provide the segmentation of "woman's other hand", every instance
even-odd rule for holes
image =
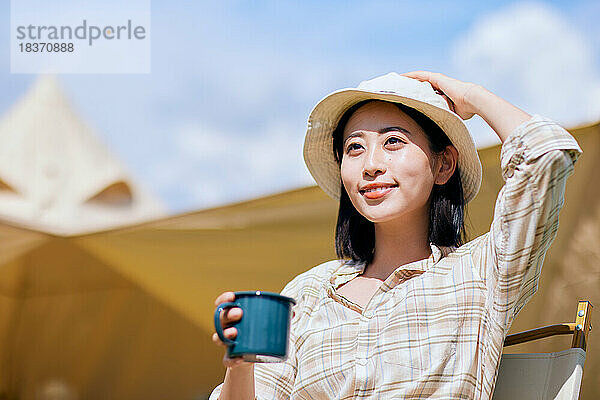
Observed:
[[[226,338],[233,340],[237,337],[237,329],[234,327],[224,328],[238,321],[242,318],[243,312],[241,308],[236,307],[234,308],[222,310],[220,317],[221,325],[224,329],[223,333]],[[226,351],[223,360],[223,365],[228,368],[235,367],[244,364],[248,364],[241,357],[229,358]],[[215,299],[215,306],[227,302],[233,302],[235,299],[235,294],[229,291],[221,294]],[[212,334],[212,339],[215,344],[226,348],[227,345],[221,341],[216,332]]]

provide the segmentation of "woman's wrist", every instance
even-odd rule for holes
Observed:
[[[485,110],[482,110],[482,105],[484,109],[485,109],[484,103],[489,102],[489,97],[494,95],[484,87],[480,85],[476,84],[471,84],[472,86],[465,92],[463,100],[467,106],[469,111],[480,116]]]
[[[254,371],[254,363],[249,362],[245,362],[233,367],[229,367],[228,366],[227,371],[232,371],[229,373],[234,374],[246,374]]]
[[[505,141],[515,128],[532,117],[522,110],[489,91],[480,85],[475,85],[465,93],[464,100],[469,106],[472,112],[484,119],[497,134],[502,143]]]
[[[243,363],[233,367],[228,367],[226,373],[219,400],[227,400],[231,399],[240,400],[252,400],[255,398],[254,375],[254,363]]]

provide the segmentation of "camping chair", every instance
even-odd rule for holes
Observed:
[[[542,399],[578,399],[582,379],[588,335],[591,330],[591,314],[592,304],[588,301],[579,301],[575,322],[547,326],[506,336],[504,347],[556,335],[573,334],[571,349],[552,353],[502,354],[493,400]]]

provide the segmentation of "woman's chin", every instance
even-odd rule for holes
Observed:
[[[398,219],[398,217],[402,215],[402,213],[396,212],[372,212],[368,213],[361,213],[366,219],[375,224],[389,222]]]
[[[394,222],[401,223],[406,223],[410,220],[414,219],[417,215],[427,214],[426,204],[419,208],[410,207],[406,204],[402,204],[394,207],[382,207],[382,205],[378,205],[377,207],[368,207],[370,206],[363,207],[357,211],[372,223],[378,224]]]

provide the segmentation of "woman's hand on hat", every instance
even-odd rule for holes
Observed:
[[[516,127],[531,118],[529,114],[489,91],[479,85],[464,82],[448,77],[442,74],[425,71],[413,71],[402,75],[422,81],[428,81],[434,89],[443,92],[452,110],[452,102],[454,106],[454,112],[464,119],[469,119],[476,113],[487,122],[498,135],[502,143],[507,139]]]
[[[451,78],[440,73],[436,73],[427,71],[412,71],[401,75],[422,81],[429,82],[435,90],[439,92],[448,102],[450,109],[465,120],[470,118],[478,111],[469,100],[469,96],[472,91],[481,89],[481,86],[472,83],[464,82]]]

